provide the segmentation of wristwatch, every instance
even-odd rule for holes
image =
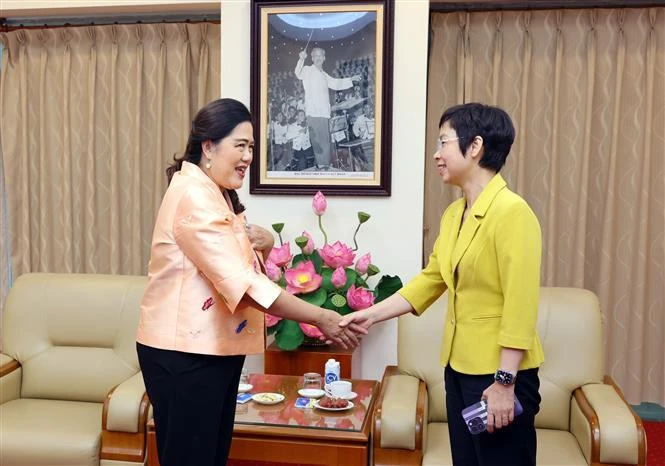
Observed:
[[[514,384],[516,379],[516,374],[511,373],[511,372],[498,369],[494,376],[494,380],[500,384],[506,386]]]

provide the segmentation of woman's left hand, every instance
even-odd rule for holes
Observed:
[[[264,228],[254,224],[248,224],[246,228],[248,237],[252,246],[254,250],[259,251],[266,251],[268,254],[272,248],[274,244],[274,240],[273,236],[269,231]]]
[[[487,408],[488,414],[487,421],[487,432],[492,433],[496,427],[496,430],[507,426],[514,421],[514,404],[515,406],[514,384],[506,386],[495,382],[482,393],[482,399],[487,401]]]

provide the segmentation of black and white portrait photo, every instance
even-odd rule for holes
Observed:
[[[380,184],[382,159],[381,146],[381,132],[383,107],[384,11],[378,7],[354,8],[350,5],[338,8],[326,7],[265,7],[260,18],[261,52],[259,98],[259,111],[254,113],[260,118],[260,179],[266,184],[332,184],[371,185]]]

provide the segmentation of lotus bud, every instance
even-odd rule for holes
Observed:
[[[281,269],[274,263],[270,260],[266,260],[265,263],[266,274],[270,280],[274,282],[278,282],[281,278],[282,274]]]
[[[372,254],[368,253],[364,255],[356,262],[356,264],[355,268],[358,273],[363,274],[367,273],[369,267],[371,263],[371,255]]]
[[[355,310],[360,310],[365,309],[373,305],[375,297],[370,291],[361,287],[357,288],[353,284],[348,290],[346,296],[349,307]]]
[[[308,242],[305,247],[302,248],[302,252],[307,255],[312,254],[315,248],[315,247],[312,236],[306,231],[302,231],[302,236],[306,237],[308,240]]]
[[[290,245],[291,244],[287,243],[279,247],[273,247],[269,255],[268,260],[280,267],[286,266],[292,259],[292,255],[290,251]]]
[[[347,280],[345,269],[343,267],[339,267],[334,270],[331,278],[331,282],[336,288],[340,288],[344,286]]]
[[[327,202],[325,197],[321,191],[318,191],[313,198],[312,207],[314,212],[318,217],[324,214],[327,208]]]

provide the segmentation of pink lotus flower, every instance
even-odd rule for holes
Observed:
[[[331,245],[326,244],[323,248],[319,249],[319,253],[326,265],[334,269],[341,267],[348,267],[352,265],[355,258],[355,253],[347,246],[339,241],[337,241]]]
[[[302,250],[304,254],[312,254],[312,251],[313,253],[315,247],[312,236],[306,231],[302,231],[302,236],[305,236],[308,240],[307,244],[306,245]]]
[[[314,338],[318,338],[322,336],[323,336],[323,334],[316,326],[304,323],[299,323],[299,326],[303,332],[307,337]]]
[[[273,247],[269,255],[268,260],[274,263],[277,267],[282,267],[286,265],[291,261],[292,257],[290,250],[290,243],[287,243],[279,247]]]
[[[270,280],[274,282],[278,282],[282,275],[281,269],[274,263],[270,260],[267,260],[265,263],[266,274]]]
[[[358,273],[363,274],[367,273],[368,268],[371,263],[371,257],[370,253],[368,253],[364,255],[356,262],[356,264],[355,268]]]
[[[286,290],[292,294],[299,294],[308,293],[317,290],[320,286],[322,281],[322,277],[316,273],[313,263],[310,261],[304,261],[297,264],[297,266],[291,269],[286,270],[285,277],[287,285]]]
[[[338,267],[332,274],[331,278],[331,282],[336,288],[340,288],[344,286],[347,280],[345,269],[342,267]]]
[[[265,324],[267,327],[271,327],[275,325],[280,321],[282,320],[282,318],[266,313],[265,314]]]
[[[301,235],[290,238],[297,249],[291,254],[288,243],[283,236],[285,223],[273,223],[272,228],[279,238],[280,247],[273,249],[266,264],[266,275],[288,292],[316,306],[341,314],[369,308],[375,301],[375,296],[386,297],[392,294],[401,284],[400,277],[382,276],[374,288],[370,282],[375,281],[372,277],[380,272],[368,251],[361,258],[357,240],[357,235],[362,225],[370,219],[370,214],[361,211],[357,212],[357,222],[351,243],[329,240],[323,224],[323,217],[327,210],[327,199],[320,190],[311,198],[311,205],[323,238],[315,242],[309,232],[303,230]],[[304,336],[316,338],[322,334],[317,327],[286,319],[286,324],[279,324],[271,329],[278,347],[284,350],[294,350],[294,338],[300,339]],[[363,407],[359,406],[357,410],[364,415]],[[272,323],[277,321],[267,317]]]
[[[325,197],[321,191],[318,191],[313,198],[312,207],[314,212],[318,217],[324,214],[327,208],[327,202]]]
[[[348,290],[346,296],[349,307],[355,310],[360,310],[365,309],[373,305],[375,297],[371,292],[364,288],[356,288],[354,283]]]

